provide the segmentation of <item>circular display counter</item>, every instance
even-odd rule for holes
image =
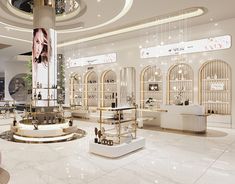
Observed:
[[[16,142],[33,143],[45,143],[60,142],[69,141],[81,138],[85,136],[86,132],[80,129],[75,125],[70,124],[72,123],[66,122],[54,124],[30,124],[28,120],[27,123],[23,120],[20,121],[14,126],[12,125],[10,131],[3,132],[0,136],[0,138],[10,141]]]

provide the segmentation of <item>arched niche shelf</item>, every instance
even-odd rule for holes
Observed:
[[[194,76],[192,68],[187,64],[183,63],[179,63],[174,65],[168,70],[168,89],[167,102],[168,104],[172,104],[181,105],[185,103],[185,101],[192,105],[193,102],[193,94],[194,96],[193,89],[193,81],[194,83],[193,74]]]
[[[70,80],[70,105],[73,106],[82,106],[83,104],[83,86],[82,79],[81,75],[77,74],[73,74],[75,75],[71,75]]]
[[[140,97],[141,95],[141,100],[140,105],[141,103],[141,108],[160,108],[160,106],[163,102],[162,87],[162,74],[160,68],[159,68],[156,66],[148,66],[142,70],[141,75],[141,83],[140,87],[141,87],[140,93],[141,91]]]
[[[117,93],[117,77],[115,72],[111,70],[106,70],[108,71],[104,71],[101,76],[101,91],[100,102],[101,107],[112,107],[112,103],[115,103],[116,105]]]
[[[85,106],[92,107],[97,107],[98,105],[98,76],[94,71],[90,71],[86,73],[85,78],[85,96],[84,100]]]
[[[232,75],[230,66],[225,62],[220,60],[214,60],[204,63],[200,69],[199,74],[200,79],[199,80],[199,104],[204,105],[206,113],[211,114],[216,114],[229,115],[231,114],[232,88]]]

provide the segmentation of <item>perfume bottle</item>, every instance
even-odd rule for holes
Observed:
[[[13,126],[16,126],[17,122],[15,118],[14,118],[13,122]]]
[[[116,103],[118,103],[117,94],[116,92],[115,99],[115,104],[117,108],[118,104]]]
[[[44,117],[44,119],[43,123],[46,124],[47,122],[46,117]]]
[[[50,116],[48,122],[50,125],[52,122]]]
[[[35,120],[34,115],[32,119],[32,124],[35,124]]]
[[[40,92],[39,92],[38,96],[38,100],[41,100],[42,98],[42,96]]]

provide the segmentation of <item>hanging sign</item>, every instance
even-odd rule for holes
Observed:
[[[229,35],[224,35],[226,36],[222,36],[211,38],[209,38],[184,42],[172,44],[162,46],[158,46],[140,49],[140,57],[143,58],[149,58],[165,56],[177,55],[182,54],[186,54],[200,52],[214,51],[217,50],[227,49],[231,47],[231,36]]]
[[[74,67],[90,65],[103,64],[111,63],[116,62],[116,53],[110,53],[108,54],[100,55],[88,57],[81,58],[75,59],[70,61],[70,67]]]

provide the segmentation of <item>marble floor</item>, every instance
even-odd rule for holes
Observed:
[[[1,167],[10,173],[10,179],[9,184],[81,184],[79,183],[99,184],[163,184],[234,184],[235,178],[235,129],[209,128],[207,135],[196,135],[165,131],[142,129],[138,129],[138,135],[146,137],[146,147],[142,149],[117,159],[109,159],[94,155],[88,152],[88,147],[89,141],[93,139],[94,128],[98,124],[76,120],[75,123],[81,128],[88,132],[87,136],[81,139],[63,143],[41,144],[29,144],[9,142],[0,139],[0,150],[2,154],[2,162]],[[9,129],[9,125],[0,123],[0,133]]]

